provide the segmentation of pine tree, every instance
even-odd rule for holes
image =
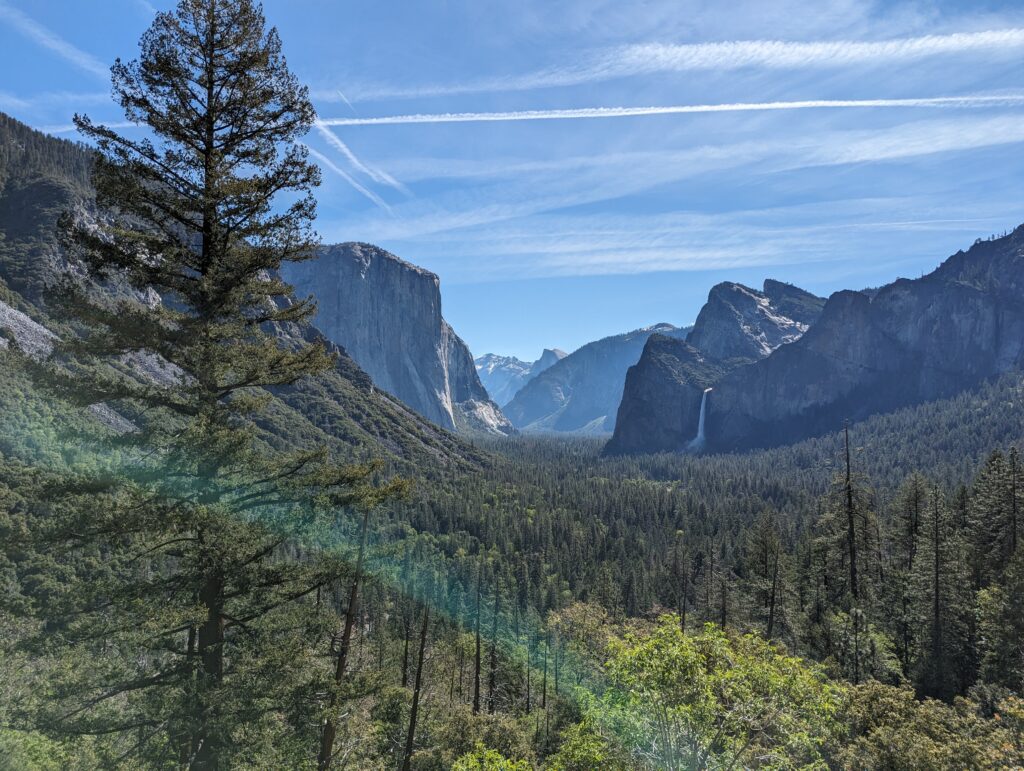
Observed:
[[[474,625],[475,645],[474,658],[473,714],[479,714],[481,705],[481,633],[480,629],[481,619],[481,595],[484,578],[484,564],[482,554],[478,562],[475,590],[476,594],[475,602]]]
[[[1020,463],[1019,453],[1016,447],[1011,447],[1008,456],[1009,470],[1008,468],[1009,484],[1008,496],[1009,500],[1009,533],[1006,539],[1007,562],[1011,561],[1018,548],[1020,535],[1019,530],[1021,526],[1020,517],[1020,510],[1021,506]]]
[[[289,723],[287,706],[311,685],[307,653],[323,622],[310,596],[347,574],[345,562],[327,555],[295,560],[295,544],[328,536],[342,507],[373,504],[395,490],[370,487],[374,466],[337,466],[322,449],[276,452],[260,438],[259,417],[272,400],[271,391],[327,371],[333,360],[321,344],[281,334],[311,316],[312,302],[295,300],[276,272],[283,262],[311,258],[316,242],[311,228],[319,173],[299,140],[316,118],[306,92],[286,67],[279,38],[252,0],[182,0],[173,12],[159,13],[142,39],[140,60],[112,67],[114,94],[130,120],[148,131],[135,140],[77,115],[75,124],[97,147],[93,177],[100,214],[95,221],[67,220],[65,239],[70,254],[114,292],[101,292],[71,276],[50,300],[74,322],[81,336],[68,341],[36,375],[59,395],[82,406],[102,402],[118,407],[135,425],[117,441],[119,452],[100,474],[89,472],[46,490],[46,501],[55,513],[50,542],[70,551],[100,541],[110,552],[109,568],[99,577],[82,574],[55,622],[67,631],[59,638],[100,652],[103,664],[66,686],[68,695],[52,718],[57,729],[81,733],[124,733],[136,753],[203,769],[227,768],[278,735],[301,742],[306,720]],[[137,376],[144,363],[163,366],[162,379]],[[237,744],[238,727],[245,725],[248,747]]]
[[[970,612],[970,597],[965,592],[969,584],[958,555],[963,552],[947,501],[934,485],[922,509],[921,526],[921,548],[912,581],[917,603],[916,616],[921,638],[921,654],[914,668],[915,681],[923,694],[936,698],[950,698],[968,684],[956,675],[963,670],[963,662],[970,657],[967,629],[967,617]]]
[[[840,674],[855,684],[871,679],[895,683],[902,677],[898,661],[893,654],[888,637],[872,623],[865,612],[857,607],[848,612],[838,611],[828,621],[828,632],[832,638],[831,646]]]
[[[676,610],[679,616],[681,632],[686,633],[687,611],[689,600],[691,577],[691,561],[689,548],[684,542],[684,535],[681,531],[677,531],[672,555],[671,584],[671,594],[675,600]]]
[[[975,479],[971,489],[968,516],[968,526],[973,557],[974,579],[977,587],[982,588],[1000,580],[1018,547],[1020,520],[1020,467],[1019,454],[1014,447],[1007,454],[997,449],[989,455]]]
[[[1024,688],[1024,550],[1019,550],[1007,569],[1004,582],[981,590],[978,597],[980,664],[980,679],[984,682],[997,684],[1018,691]]]
[[[919,624],[915,606],[914,585],[911,579],[914,574],[922,533],[922,527],[928,502],[928,490],[927,479],[915,472],[902,485],[897,495],[894,510],[893,539],[893,551],[890,575],[891,579],[883,588],[883,593],[888,599],[886,611],[897,652],[905,673],[909,671],[916,652]]]
[[[906,480],[898,493],[895,510],[896,527],[895,540],[897,547],[896,561],[907,574],[913,570],[921,534],[922,522],[928,497],[928,483],[920,473],[914,473]]]
[[[494,576],[492,620],[492,625],[489,646],[487,710],[489,714],[494,714],[496,710],[498,657],[498,631],[501,608],[501,600],[499,576],[497,570]]]
[[[789,591],[788,562],[775,514],[767,513],[760,516],[749,532],[744,548],[743,571],[743,589],[749,600],[751,621],[758,624],[758,631],[771,640],[785,630],[789,622],[786,606]]]
[[[359,605],[359,592],[363,577],[363,570],[370,515],[370,507],[364,507],[359,532],[357,550],[347,605],[344,611],[344,621],[335,659],[333,686],[327,700],[326,715],[320,737],[317,765],[319,771],[324,771],[332,766],[339,718],[336,714],[341,695],[340,690],[343,685],[348,665],[352,634]]]
[[[415,740],[422,688],[426,646],[430,619],[430,610],[429,599],[424,602],[416,668],[414,681],[412,702],[410,710],[409,723],[401,768],[401,771],[409,771],[415,746]]]
[[[868,607],[872,603],[878,557],[878,529],[876,517],[871,505],[872,494],[853,469],[848,425],[844,432],[843,468],[834,480],[826,511],[817,524],[819,541],[827,560],[827,576],[829,587],[828,603],[848,609]]]

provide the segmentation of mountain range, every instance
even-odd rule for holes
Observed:
[[[587,344],[547,368],[539,375],[532,374],[503,408],[516,428],[529,432],[600,434],[615,431],[627,372],[638,360],[649,340],[664,338],[700,349],[704,356],[730,367],[762,358],[781,345],[797,340],[818,317],[825,301],[794,286],[768,279],[760,291],[730,281],[714,286],[693,327],[680,327],[664,323],[609,337]],[[496,358],[482,357],[487,365],[497,369]]]
[[[683,338],[689,331],[665,323],[622,334],[611,336],[586,344],[558,361],[525,384],[504,408],[505,413],[517,429],[530,432],[547,432],[597,434],[610,432],[614,427],[616,411],[621,400],[626,371],[637,361],[649,337],[654,334]]]
[[[394,458],[474,458],[474,451],[450,433],[503,436],[516,431],[611,435],[606,452],[727,451],[786,444],[833,430],[841,423],[948,396],[1024,366],[1024,225],[1003,237],[982,241],[952,256],[929,275],[863,291],[840,291],[825,300],[793,286],[769,279],[758,290],[731,281],[714,286],[691,329],[663,323],[594,341],[569,354],[550,348],[534,363],[488,353],[474,361],[467,347],[443,317],[438,276],[370,244],[345,243],[323,248],[314,260],[282,270],[300,295],[314,294],[320,307],[314,323],[281,326],[281,339],[322,339],[337,353],[337,368],[320,384],[301,383],[275,394],[291,428],[277,427],[283,434],[320,436],[339,446],[373,448]],[[75,266],[65,259],[55,235],[57,219],[65,211],[89,212],[91,152],[83,146],[49,137],[0,113],[0,349],[17,345],[38,354],[67,329],[46,307],[46,287]],[[154,377],[150,363],[135,362],[141,377]],[[101,418],[116,424],[118,416],[102,411]]]
[[[831,296],[800,337],[784,342],[759,359],[737,362],[692,345],[699,337],[681,341],[662,337],[652,338],[627,377],[616,430],[606,449],[611,453],[685,450],[698,436],[702,402],[707,413],[703,443],[708,450],[731,450],[780,445],[836,429],[841,423],[948,396],[1024,365],[1024,229],[1023,225],[1004,237],[981,241],[947,259],[933,272],[915,280],[901,279],[873,291],[839,291]]]
[[[474,363],[481,381],[491,398],[500,406],[506,405],[527,382],[568,355],[559,349],[544,349],[540,358],[531,363],[525,362],[513,356],[505,356],[489,353],[475,359]]]

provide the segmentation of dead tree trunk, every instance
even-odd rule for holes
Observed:
[[[402,771],[410,771],[415,739],[415,733],[419,707],[425,651],[429,622],[429,605],[425,605],[424,610],[420,636],[418,658],[414,682],[413,698],[410,713],[409,724],[402,767]]]
[[[499,580],[496,573],[494,587],[494,604],[490,645],[488,696],[488,714],[494,714],[496,707],[497,665],[498,628],[500,612],[500,589]]]
[[[337,708],[338,690],[343,682],[346,670],[354,622],[356,616],[370,512],[366,508],[361,522],[358,548],[354,574],[344,619],[344,625],[338,651],[332,689],[328,702],[327,715],[322,732],[317,765],[319,771],[325,771],[331,767],[338,724]]]

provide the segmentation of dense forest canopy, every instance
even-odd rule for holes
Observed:
[[[0,308],[46,341],[32,351],[17,334],[5,334],[0,351],[0,621],[0,756],[14,769],[116,768],[617,769],[646,768],[1000,768],[1024,764],[1024,493],[1018,448],[1024,445],[1024,375],[1012,373],[950,398],[880,415],[791,446],[743,454],[602,456],[599,440],[522,437],[466,443],[402,409],[307,324],[309,310],[275,274],[282,261],[304,259],[315,242],[311,190],[319,179],[300,142],[314,118],[305,90],[288,71],[276,33],[250,0],[182,0],[175,11],[157,15],[136,62],[114,66],[114,89],[129,117],[150,127],[152,140],[136,140],[79,118],[91,147],[55,140],[0,115]]]

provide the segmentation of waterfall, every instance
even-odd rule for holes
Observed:
[[[694,439],[688,445],[688,449],[692,451],[698,451],[704,448],[705,440],[705,425],[707,402],[708,395],[713,389],[709,387],[704,390],[700,408],[697,433]]]

